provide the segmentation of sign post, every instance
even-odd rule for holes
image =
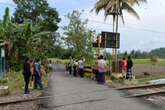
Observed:
[[[112,32],[102,32],[100,37],[100,35],[98,35],[98,42],[97,43],[93,43],[93,47],[97,47],[98,49],[98,57],[100,54],[100,48],[106,48],[104,49],[108,48],[112,48],[115,49],[115,60],[114,64],[115,62],[114,67],[114,72],[118,73],[117,72],[119,67],[117,63],[118,62],[117,57],[117,49],[120,48],[120,33]],[[101,41],[100,39],[101,36]]]
[[[1,48],[1,56],[0,69],[1,69],[0,72],[0,80],[2,78],[2,74],[4,79],[5,77],[5,52],[4,48]]]
[[[118,63],[117,56],[117,52],[116,52],[119,47],[120,49],[120,33],[112,32],[102,32],[102,45],[101,43],[102,47],[108,48],[112,48],[115,49],[115,61],[114,70],[116,71],[113,71],[117,73],[118,69],[117,61]]]

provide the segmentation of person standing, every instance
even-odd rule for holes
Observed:
[[[82,79],[84,76],[84,67],[85,65],[83,61],[83,58],[79,60],[78,63],[78,67],[79,71],[78,69],[79,73],[79,75]]]
[[[127,70],[126,79],[132,80],[132,70],[133,64],[132,60],[130,56],[128,56],[127,59]]]
[[[49,72],[53,70],[52,62],[53,61],[49,60],[49,66],[48,64]]]
[[[29,82],[31,74],[29,61],[29,57],[26,57],[24,61],[23,70],[24,79],[25,83],[25,89],[24,94],[28,94],[31,92],[28,90],[29,86]]]
[[[106,57],[104,57],[104,60],[106,64],[106,71],[105,76],[107,80],[110,79],[110,66],[108,61]]]
[[[32,60],[30,60],[30,70],[32,75],[31,78],[31,84],[30,84],[33,89],[34,83],[34,67],[33,69],[34,65],[34,61]]]
[[[74,59],[73,64],[73,73],[74,77],[77,77],[77,64],[78,66],[77,60]]]
[[[69,75],[70,74],[72,77],[72,62],[73,64],[71,56],[68,64]]]
[[[105,83],[105,79],[106,67],[106,61],[104,60],[102,55],[101,55],[98,61],[98,73],[99,71],[98,76],[98,83],[104,84]]]
[[[34,89],[37,89],[38,84],[39,86],[42,91],[43,87],[42,82],[41,77],[42,79],[41,67],[41,63],[40,59],[36,59],[35,63],[34,64],[34,74],[35,78],[34,85]]]
[[[68,63],[66,63],[65,66],[65,73],[68,72]]]
[[[93,65],[93,73],[95,74],[95,78],[97,82],[98,80],[98,64],[99,56],[95,61]]]
[[[126,79],[126,72],[127,66],[127,62],[124,56],[121,63],[122,75],[123,79]]]

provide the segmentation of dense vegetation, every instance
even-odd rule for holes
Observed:
[[[6,8],[5,14],[3,18],[0,22],[0,41],[1,47],[5,48],[6,52],[7,63],[7,67],[11,69],[17,70],[17,71],[21,69],[23,67],[19,65],[21,65],[24,58],[27,56],[31,57],[32,59],[37,58],[41,58],[44,62],[54,50],[55,52],[55,48],[54,44],[56,40],[59,35],[57,34],[58,24],[60,20],[58,13],[54,8],[49,7],[47,1],[43,0],[13,0],[17,6],[16,10],[12,18],[9,15],[9,8]]]
[[[65,44],[67,47],[67,49],[72,51],[71,56],[75,57],[76,58],[86,57],[87,60],[91,59],[94,55],[94,51],[92,47],[92,44],[94,40],[95,35],[96,37],[95,31],[91,30],[88,30],[86,25],[87,25],[87,20],[84,20],[84,21],[80,19],[81,15],[83,12],[82,10],[82,12],[74,10],[72,13],[68,13],[66,17],[69,19],[69,23],[68,25],[63,27],[64,33],[64,35],[62,39],[65,43]]]

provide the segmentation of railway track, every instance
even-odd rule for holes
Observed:
[[[30,98],[28,99],[16,100],[4,102],[0,102],[0,106],[5,106],[9,105],[22,103],[34,101],[41,100],[45,99],[52,98],[52,96],[44,96],[44,97]]]
[[[152,96],[165,94],[165,83],[161,84],[152,84],[146,85],[134,86],[126,87],[118,88],[115,90],[126,91],[130,94],[129,95],[128,97],[147,97]],[[31,98],[19,100],[15,100],[6,102],[0,102],[0,106],[5,106],[9,105],[22,103],[34,101],[46,99],[52,98],[52,96],[45,96],[43,97]]]
[[[118,88],[116,89],[122,91],[126,91],[131,95],[128,97],[144,97],[156,95],[160,95],[165,94],[165,83],[161,83],[163,84],[152,84],[146,85],[134,86],[128,87]]]
[[[124,97],[130,98],[135,97],[142,98],[147,101],[150,102],[155,105],[164,109],[165,109],[165,105],[164,107],[165,103],[165,83],[161,83],[163,84],[151,84],[145,85],[135,86],[127,87],[117,88],[117,90],[121,91],[125,91],[128,95]]]

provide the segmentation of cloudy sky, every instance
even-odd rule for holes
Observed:
[[[133,49],[137,50],[139,49],[145,51],[149,51],[152,49],[161,47],[165,47],[165,10],[165,1],[163,0],[148,0],[148,4],[142,4],[140,7],[136,6],[133,8],[137,10],[137,11],[140,16],[140,20],[138,20],[130,15],[126,12],[124,13],[125,21],[126,21],[124,26],[121,22],[119,25],[119,31],[121,34],[121,46],[120,51],[129,51]],[[82,19],[89,19],[88,28],[96,30],[98,34],[102,31],[111,31],[112,29],[112,19],[110,16],[105,22],[104,20],[104,16],[102,11],[99,15],[96,15],[93,11],[93,13],[88,12],[93,8],[94,3],[98,0],[47,0],[50,4],[50,6],[56,8],[59,13],[62,20],[60,24],[60,26],[66,25],[67,21],[65,17],[64,17],[68,12],[72,12],[72,10],[79,10],[84,9],[85,11],[83,15],[82,14]],[[1,14],[0,12],[0,17],[1,19],[4,13],[5,7],[9,6],[11,15],[14,12],[15,6],[12,0],[0,0],[0,6]],[[61,32],[60,28],[59,31]]]

